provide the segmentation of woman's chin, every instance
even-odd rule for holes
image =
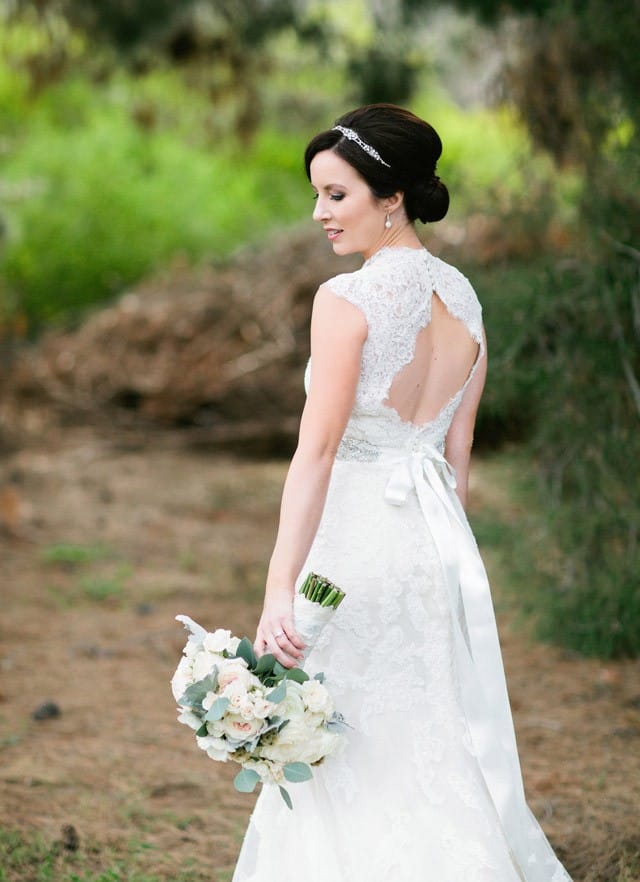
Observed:
[[[349,246],[349,244],[342,241],[339,238],[331,242],[332,248],[334,253],[338,256],[345,256],[354,253],[355,249]]]

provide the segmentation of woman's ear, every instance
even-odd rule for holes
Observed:
[[[384,203],[384,209],[390,213],[394,212],[403,205],[404,201],[404,194],[401,190],[389,197],[385,198]]]

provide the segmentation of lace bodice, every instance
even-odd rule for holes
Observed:
[[[358,271],[336,276],[326,283],[336,295],[349,301],[363,313],[368,325],[368,335],[363,348],[361,369],[354,407],[337,454],[338,459],[370,459],[379,447],[417,450],[427,442],[442,451],[446,434],[464,392],[483,354],[481,307],[470,283],[458,270],[423,249],[387,247],[375,253]],[[401,370],[412,361],[418,333],[431,322],[432,293],[437,295],[450,314],[464,323],[473,339],[479,344],[478,357],[466,382],[431,421],[420,425],[405,421],[386,402],[392,382]],[[308,367],[304,385],[309,388],[310,372]]]

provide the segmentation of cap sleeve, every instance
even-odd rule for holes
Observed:
[[[335,295],[344,299],[359,309],[363,314],[368,324],[370,324],[370,315],[368,289],[362,276],[362,269],[354,272],[340,274],[329,279],[325,284]]]
[[[469,332],[475,341],[480,344],[482,353],[484,349],[482,327],[482,308],[475,291],[468,279],[456,268],[435,257],[433,264],[433,277],[434,291],[452,315],[464,322]]]

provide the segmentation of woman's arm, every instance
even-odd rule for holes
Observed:
[[[352,409],[359,376],[362,347],[367,335],[367,325],[363,314],[349,302],[334,295],[328,287],[322,285],[315,297],[311,323],[311,383],[301,422],[297,448],[289,468],[283,491],[278,532],[268,571],[264,605],[255,640],[255,649],[258,655],[269,651],[286,667],[292,667],[300,657],[303,644],[293,626],[292,606],[295,581],[305,561],[318,528],[324,505],[334,458]]]
[[[473,441],[476,416],[485,383],[487,371],[486,338],[483,331],[485,353],[478,364],[473,377],[466,389],[462,400],[455,414],[446,437],[445,448],[445,456],[456,472],[456,478],[457,484],[456,491],[462,505],[466,510],[468,490],[468,481],[470,457]]]

